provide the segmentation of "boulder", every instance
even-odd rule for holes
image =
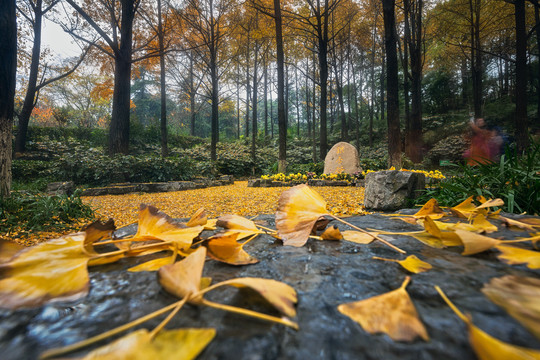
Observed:
[[[395,210],[405,208],[409,205],[410,200],[416,198],[420,190],[425,189],[425,174],[406,171],[393,171],[382,171],[370,173],[366,175],[365,184],[364,206],[368,209],[386,211]]]
[[[340,142],[335,144],[328,153],[325,159],[324,174],[341,173],[346,173],[351,174],[363,171],[359,165],[359,157],[357,149],[351,144],[344,142]]]
[[[74,190],[74,183],[71,181],[68,181],[64,182],[57,182],[49,183],[47,186],[47,193],[53,195],[72,195]]]

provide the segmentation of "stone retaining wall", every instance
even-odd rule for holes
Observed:
[[[248,182],[248,187],[290,187],[306,183],[306,182],[299,182],[295,181],[289,182],[275,181],[268,179],[249,179]],[[354,182],[350,182],[341,180],[329,180],[311,179],[307,181],[307,184],[307,185],[320,187],[321,186],[349,186],[364,187],[364,180],[358,180]]]

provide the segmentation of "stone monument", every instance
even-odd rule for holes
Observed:
[[[359,157],[357,149],[352,145],[346,142],[340,142],[335,144],[328,153],[325,159],[324,174],[341,173],[346,173],[351,174],[363,171],[359,165]]]
[[[419,190],[425,189],[425,175],[420,173],[405,171],[388,170],[386,171],[373,172],[366,175],[365,182],[365,186],[364,205],[366,209],[389,211],[405,208],[410,206],[409,202],[419,194]]]

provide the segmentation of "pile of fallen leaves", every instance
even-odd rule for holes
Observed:
[[[89,353],[86,358],[105,356],[112,358],[124,357],[159,358],[174,356],[189,359],[196,357],[214,337],[216,329],[198,328],[164,330],[165,325],[179,312],[185,303],[216,308],[258,318],[300,330],[295,320],[297,292],[287,284],[272,279],[258,278],[233,278],[212,285],[212,279],[202,277],[206,257],[239,267],[259,262],[244,249],[245,245],[264,234],[280,239],[284,246],[302,247],[311,239],[318,241],[348,241],[364,246],[377,241],[395,251],[395,258],[376,258],[398,264],[413,274],[431,270],[431,264],[402,250],[378,235],[408,235],[427,246],[439,248],[463,246],[462,255],[468,256],[492,249],[499,251],[498,259],[508,264],[525,264],[532,269],[540,269],[540,252],[535,248],[540,236],[540,218],[528,218],[518,221],[506,218],[493,209],[503,204],[501,199],[470,198],[458,205],[445,211],[432,199],[413,215],[401,215],[398,219],[422,226],[423,231],[392,233],[379,229],[363,229],[348,223],[328,210],[329,206],[322,196],[306,185],[299,185],[283,192],[279,198],[276,216],[276,229],[267,228],[239,215],[226,215],[210,220],[204,209],[197,210],[187,223],[179,222],[151,206],[142,205],[138,214],[138,229],[134,236],[118,239],[114,237],[114,221],[93,223],[82,232],[45,242],[31,248],[20,249],[12,243],[0,243],[0,306],[11,309],[40,306],[49,302],[79,299],[87,294],[90,285],[88,267],[115,262],[120,259],[158,253],[162,256],[143,263],[127,271],[157,271],[160,285],[179,300],[159,310],[87,340],[62,348],[48,350],[42,357],[57,357],[126,331],[151,319],[168,313],[167,317],[153,330],[140,329]],[[406,289],[411,277],[407,276],[398,289],[365,300],[336,305],[339,311],[353,320],[369,333],[385,333],[396,341],[412,341],[418,337],[429,342],[429,336]],[[540,280],[526,277],[507,276],[493,279],[481,289],[488,298],[500,306],[536,336],[540,335],[540,310],[538,303]],[[474,325],[472,318],[462,313],[446,296],[441,288],[435,286],[441,297],[467,326],[471,346],[481,359],[540,359],[540,351],[518,347],[496,339]],[[211,301],[205,298],[205,294],[221,286],[253,289],[283,315],[278,317]],[[518,227],[529,232],[529,237],[512,240],[496,239],[485,235],[498,230],[491,222],[496,217],[509,227]],[[353,230],[342,231],[336,226],[327,227],[331,219],[344,223]],[[445,221],[448,214],[463,220],[455,224]],[[103,252],[103,245],[116,245],[116,250]]]

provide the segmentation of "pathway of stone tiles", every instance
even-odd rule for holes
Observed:
[[[173,218],[187,218],[203,206],[206,210],[210,219],[227,214],[235,214],[248,217],[264,214],[274,214],[277,207],[279,196],[288,187],[268,188],[255,188],[247,187],[247,181],[237,181],[232,185],[163,193],[135,193],[123,195],[110,195],[91,197],[83,197],[83,201],[96,209],[97,214],[103,219],[113,218],[118,227],[126,225],[137,221],[139,205],[143,203],[155,206]],[[328,203],[330,211],[334,214],[340,216],[360,215],[365,214],[363,207],[364,188],[358,187],[313,187]]]

